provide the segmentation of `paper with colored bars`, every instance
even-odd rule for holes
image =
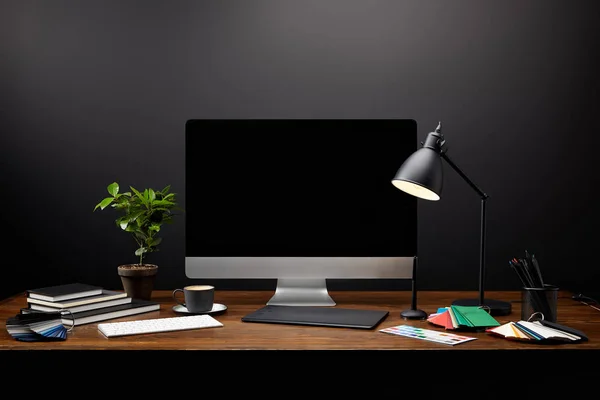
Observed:
[[[476,306],[463,306],[451,305],[453,306],[439,308],[436,313],[430,314],[427,320],[432,324],[443,327],[448,330],[457,330],[461,329],[470,330],[484,330],[491,327],[500,326],[500,323],[493,317],[484,308]]]
[[[584,341],[588,340],[587,336],[582,332],[576,330],[562,325],[541,320],[533,321],[526,321],[522,320],[517,322],[509,322],[497,327],[489,328],[485,331],[493,335],[503,337],[510,340],[524,341],[538,343],[545,343],[549,342],[558,343],[570,343]]]
[[[409,325],[399,325],[397,326],[380,329],[380,332],[385,333],[402,336],[429,341],[450,345],[454,345],[474,340],[477,338],[459,335],[416,327]]]

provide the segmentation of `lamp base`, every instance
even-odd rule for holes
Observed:
[[[489,309],[490,315],[495,316],[499,316],[508,315],[512,312],[512,307],[511,303],[503,301],[490,299],[484,299],[483,304],[480,303],[479,299],[459,299],[454,301],[453,301],[452,305],[465,306],[482,306]]]
[[[410,320],[414,320],[416,319],[420,320],[424,320],[427,318],[427,314],[425,311],[418,309],[409,309],[401,312],[400,316],[404,319]]]

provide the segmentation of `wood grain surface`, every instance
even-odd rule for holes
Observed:
[[[255,291],[216,291],[214,300],[228,307],[225,313],[214,316],[225,326],[216,328],[139,335],[106,339],[97,329],[98,323],[76,326],[65,341],[28,343],[15,340],[6,332],[5,323],[8,318],[17,314],[22,307],[26,307],[25,293],[0,301],[0,319],[4,328],[0,330],[0,350],[394,350],[441,350],[445,351],[466,350],[543,350],[569,349],[573,350],[600,349],[600,311],[571,299],[571,293],[560,292],[558,302],[558,322],[585,332],[591,338],[588,342],[572,344],[544,345],[511,341],[482,332],[460,332],[478,339],[454,346],[382,333],[379,329],[402,324],[407,324],[442,331],[444,330],[425,321],[403,320],[400,316],[400,312],[410,307],[410,291],[386,292],[365,292],[349,291],[331,292],[332,296],[337,302],[337,307],[388,310],[389,316],[373,330],[241,322],[241,317],[265,305],[273,292]],[[449,306],[454,299],[476,297],[476,292],[419,292],[418,297],[418,307],[429,314],[435,312],[438,307]],[[105,321],[110,322],[179,316],[171,309],[175,304],[169,291],[155,291],[152,298],[161,303],[160,311]],[[486,297],[513,302],[511,315],[495,317],[499,322],[518,321],[520,317],[520,292],[489,292]]]

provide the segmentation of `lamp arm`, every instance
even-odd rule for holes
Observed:
[[[485,301],[484,296],[485,288],[484,290],[485,282],[485,261],[486,239],[486,201],[489,196],[484,192],[472,181],[465,174],[447,155],[445,151],[441,151],[440,155],[479,195],[481,199],[480,235],[480,256],[479,265],[480,269],[479,274],[479,304],[484,305]]]
[[[489,196],[478,187],[474,182],[470,180],[464,172],[447,156],[447,152],[443,151],[439,153],[443,159],[465,180],[474,191],[478,193],[482,200],[486,200]]]

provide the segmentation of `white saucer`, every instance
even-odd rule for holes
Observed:
[[[182,305],[178,304],[172,307],[173,311],[183,314],[216,314],[224,312],[227,308],[224,304],[215,303],[214,302],[213,307],[210,311],[198,313],[192,313],[187,310],[187,308]]]

